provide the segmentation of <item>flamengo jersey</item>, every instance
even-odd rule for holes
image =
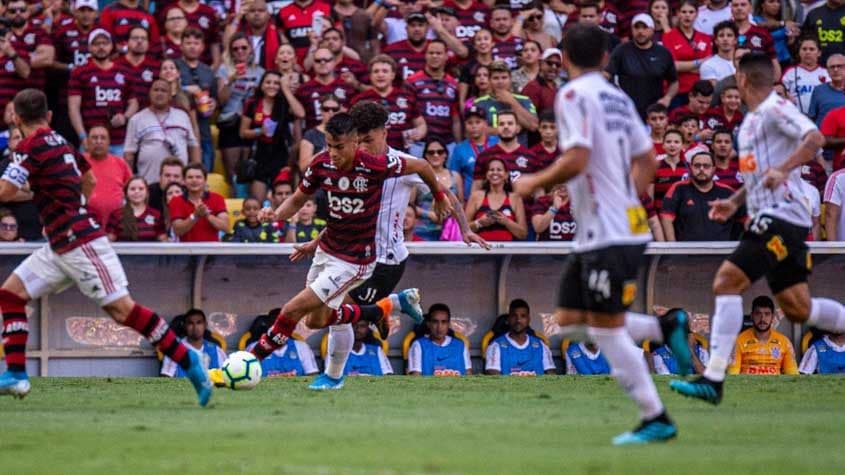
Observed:
[[[787,69],[782,76],[782,82],[790,98],[798,107],[802,113],[808,114],[812,93],[815,87],[830,81],[829,75],[826,69],[819,66],[812,70],[807,70],[800,65],[796,65]]]
[[[133,97],[132,72],[116,61],[107,69],[103,69],[96,65],[93,61],[89,60],[85,65],[72,70],[68,87],[68,96],[81,96],[80,111],[86,131],[96,124],[109,124],[111,117],[126,110],[130,98]],[[118,128],[110,128],[111,144],[124,144],[126,126]]]
[[[480,29],[487,28],[490,12],[490,8],[484,3],[472,0],[466,8],[462,8],[453,0],[446,0],[443,6],[454,8],[458,21],[458,25],[455,31],[455,36],[463,42],[468,43]]]
[[[307,53],[310,43],[309,35],[312,31],[312,24],[314,15],[317,11],[322,12],[324,18],[329,19],[331,16],[331,7],[325,3],[317,0],[313,0],[308,5],[303,7],[294,2],[287,5],[279,10],[278,20],[278,24],[283,30],[285,35],[295,49],[298,63],[301,65]]]
[[[21,141],[12,157],[12,160],[1,179],[11,182],[19,188],[24,186],[28,181],[34,194],[34,201],[37,207],[52,249],[56,254],[63,254],[104,235],[103,231],[85,208],[85,200],[82,194],[81,176],[90,169],[88,162],[61,136],[51,129],[45,127],[38,130]]]
[[[375,237],[377,262],[389,265],[398,265],[408,257],[409,253],[404,243],[403,223],[406,209],[410,199],[411,192],[419,185],[424,184],[423,180],[415,173],[394,178],[390,178],[384,181]],[[387,155],[389,161],[403,159],[407,161],[419,159],[410,155],[389,147]]]
[[[300,85],[295,92],[295,96],[301,103],[305,109],[306,113],[306,129],[313,128],[320,123],[322,116],[320,107],[322,97],[329,94],[335,95],[340,101],[342,106],[346,107],[355,92],[354,88],[339,78],[336,78],[328,84],[321,83],[315,78],[312,79]]]
[[[160,61],[148,53],[142,62],[136,66],[131,63],[123,56],[114,61],[131,72],[132,82],[132,96],[138,100],[139,106],[139,111],[149,105],[149,91],[153,82],[159,75],[160,65]]]
[[[304,173],[298,189],[309,195],[313,195],[318,189],[322,189],[327,193],[329,212],[326,231],[319,244],[322,249],[332,256],[351,263],[366,265],[377,259],[374,248],[376,231],[384,182],[388,178],[402,175],[406,167],[406,159],[395,155],[375,157],[357,149],[352,168],[347,171],[340,170],[332,164],[328,151],[317,154]]]
[[[160,40],[158,25],[151,14],[149,13],[141,6],[134,8],[128,7],[123,5],[118,2],[114,2],[103,7],[99,17],[99,25],[106,29],[112,35],[115,46],[115,51],[119,54],[125,53],[129,35],[132,28],[139,25],[149,31],[149,41],[151,48],[155,45],[159,44]]]
[[[389,110],[387,128],[388,136],[387,140],[390,147],[401,149],[405,148],[402,132],[413,127],[412,121],[419,116],[416,95],[407,88],[393,86],[387,96],[382,97],[375,89],[367,89],[353,98],[350,105],[354,105],[360,101],[367,100],[381,104]]]
[[[510,152],[506,151],[500,142],[486,149],[479,154],[476,161],[473,174],[473,180],[482,180],[486,179],[487,165],[491,159],[501,159],[505,164],[509,173],[511,182],[515,182],[524,173],[532,173],[539,170],[537,167],[538,160],[535,154],[523,145],[519,145],[516,149]]]
[[[58,28],[54,28],[51,38],[56,50],[56,58],[57,62],[74,65],[72,67],[78,67],[83,65],[87,62],[89,57],[87,38],[89,31],[83,31],[77,23],[72,19],[67,19],[70,21],[63,21],[59,24]]]
[[[395,60],[398,68],[398,73],[396,78],[397,84],[407,81],[413,74],[424,70],[426,62],[425,56],[428,42],[426,40],[419,50],[417,49],[406,39],[391,44],[385,47],[382,52],[388,55]]]
[[[407,78],[406,83],[410,89],[416,93],[420,113],[425,119],[428,130],[428,136],[441,138],[447,143],[454,141],[452,134],[452,117],[458,115],[458,82],[447,73],[443,79],[435,79],[428,75],[423,69]]]
[[[749,217],[754,218],[762,213],[802,227],[811,228],[810,210],[804,205],[805,200],[800,183],[801,177],[801,167],[797,167],[790,172],[785,182],[774,190],[763,187],[763,179],[769,168],[780,166],[795,151],[806,134],[817,129],[815,125],[808,117],[801,113],[793,103],[780,97],[774,91],[753,111],[749,111],[739,130],[738,143],[740,172],[747,189],[747,204]]]
[[[591,72],[575,78],[559,90],[555,102],[555,112],[559,134],[559,147],[564,152],[575,147],[590,149],[590,158],[585,170],[567,184],[575,220],[579,224],[574,246],[578,252],[622,244],[644,243],[652,240],[645,213],[630,174],[632,158],[649,152],[654,147],[631,99],[622,91],[614,87],[598,72]]]

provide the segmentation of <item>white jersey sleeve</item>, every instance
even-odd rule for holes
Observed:
[[[384,375],[394,374],[393,368],[383,349],[382,349],[380,345],[377,349],[378,357],[382,373]]]
[[[556,370],[556,368],[551,352],[549,348],[545,343],[546,342],[541,342],[543,351],[543,365],[544,371],[552,370]]]
[[[813,374],[817,371],[818,367],[818,357],[817,352],[815,347],[811,345],[803,356],[799,366],[799,373],[804,374]]]
[[[472,368],[472,366],[471,360],[468,347],[465,343],[463,353],[465,369],[470,372]]]
[[[499,344],[497,342],[493,342],[488,345],[485,356],[485,370],[490,370],[497,371],[501,372],[501,353]]]
[[[295,346],[303,367],[303,370],[306,375],[311,375],[319,372],[314,353],[308,345],[307,343],[297,340],[293,340]]]
[[[421,374],[421,361],[422,357],[421,350],[421,346],[418,341],[414,341],[411,345],[409,350],[408,357],[408,363],[407,372],[410,373],[416,372]]]
[[[593,148],[592,138],[593,134],[590,117],[595,115],[588,112],[589,104],[586,96],[577,94],[575,89],[565,86],[558,91],[554,106],[559,138],[559,149],[565,151],[575,147],[581,147],[589,149]]]

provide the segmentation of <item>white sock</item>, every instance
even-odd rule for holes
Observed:
[[[629,311],[625,313],[625,328],[635,342],[640,342],[648,340],[652,343],[662,343],[663,337],[662,331],[657,317],[650,315],[642,314]]]
[[[584,324],[573,324],[560,327],[560,334],[565,338],[571,341],[584,343],[592,341],[588,333],[588,327]]]
[[[638,405],[642,420],[651,419],[663,413],[664,409],[643,357],[642,350],[637,347],[625,328],[600,328],[590,327],[588,331],[592,339],[598,346],[611,366],[613,375],[623,389]]]
[[[703,376],[712,381],[724,381],[725,373],[734,349],[736,338],[742,327],[743,316],[742,297],[738,295],[718,295],[715,299],[715,312],[711,321],[710,344],[709,350],[710,354],[708,363]]]
[[[813,298],[811,301],[811,312],[807,323],[820,329],[836,333],[841,333],[845,332],[845,306],[834,300],[823,298]]]
[[[353,347],[354,341],[354,332],[351,324],[343,324],[339,325],[334,325],[329,327],[329,332],[327,348],[327,356],[325,372],[328,376],[336,379],[340,378],[343,374],[348,357]]]

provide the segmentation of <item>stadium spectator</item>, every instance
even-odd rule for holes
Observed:
[[[133,175],[130,168],[124,159],[109,153],[109,131],[103,126],[94,126],[89,131],[88,143],[90,148],[84,156],[87,161],[96,180],[96,184],[86,204],[87,211],[93,215],[104,229],[112,212],[122,207],[124,199],[124,187]]]
[[[510,182],[516,181],[522,174],[536,171],[538,160],[534,153],[518,141],[520,129],[515,113],[508,110],[498,111],[498,123],[493,131],[499,135],[499,142],[483,151],[479,154],[474,167],[472,187],[473,192],[480,189],[486,177],[488,160],[499,159],[504,162],[509,173]]]
[[[536,199],[531,207],[531,223],[538,241],[570,241],[574,239],[577,228],[577,224],[572,214],[568,192],[564,184],[554,186],[550,192]]]
[[[804,34],[813,36],[819,39],[821,45],[822,55],[822,62],[826,62],[833,54],[845,54],[845,40],[842,36],[843,21],[845,21],[845,4],[840,0],[827,0],[825,3],[809,11],[802,26],[802,30]]]
[[[22,242],[25,240],[19,236],[19,227],[17,219],[10,209],[5,208],[0,208],[0,242]]]
[[[825,136],[825,149],[829,150],[833,157],[833,170],[835,171],[845,167],[843,152],[845,152],[845,105],[830,111],[825,117],[820,126],[820,130]]]
[[[175,198],[184,196],[186,194],[185,189],[183,184],[174,182],[167,185],[163,191],[164,197],[164,210],[162,213],[166,227],[169,241],[178,242],[179,238],[173,229],[171,215],[170,217],[169,205]]]
[[[492,7],[490,19],[490,29],[492,34],[493,46],[491,51],[494,61],[501,61],[505,63],[510,70],[516,69],[518,65],[518,53],[521,49],[523,44],[523,38],[513,34],[514,20],[509,6],[504,4],[497,4]]]
[[[737,47],[738,35],[738,31],[735,24],[730,21],[723,21],[716,25],[714,29],[713,44],[713,55],[701,63],[699,71],[700,75],[700,79],[709,81],[714,85],[719,81],[735,74],[735,66],[733,60],[735,51]]]
[[[475,106],[475,101],[480,97],[492,95],[492,85],[490,81],[490,65],[478,65],[475,74],[472,78],[472,83],[471,87],[468,91],[470,98],[465,101],[463,105],[464,110]]]
[[[802,374],[840,374],[845,373],[845,333],[834,334],[830,333],[826,333],[811,343],[804,354],[799,366],[799,372]]]
[[[730,0],[707,0],[704,5],[700,6],[695,20],[694,29],[708,35],[714,35],[715,26],[721,22],[726,21],[731,19]]]
[[[403,82],[409,78],[414,73],[423,69],[426,63],[426,58],[428,22],[427,16],[420,12],[413,12],[405,18],[407,39],[388,44],[382,52],[390,57],[398,64],[397,81]]]
[[[124,204],[119,208],[114,210],[109,217],[105,226],[108,237],[111,241],[147,242],[164,241],[168,240],[164,219],[159,211],[149,206],[149,187],[144,178],[136,176],[130,179],[126,184],[124,190]]]
[[[234,224],[232,233],[226,236],[225,241],[241,243],[277,243],[283,241],[284,236],[280,236],[272,223],[264,223],[258,220],[258,214],[261,208],[261,204],[256,198],[247,198],[243,201],[241,213],[243,217]]]
[[[555,116],[553,110],[544,110],[539,116],[539,131],[540,141],[529,149],[536,157],[534,165],[534,170],[541,170],[547,167],[561,155],[561,151],[558,146],[558,133]]]
[[[571,375],[609,375],[611,372],[611,368],[598,347],[593,342],[583,343],[571,342],[567,348],[564,356],[566,367],[566,374]]]
[[[283,81],[281,75],[275,71],[265,71],[253,95],[245,104],[240,125],[240,135],[243,140],[255,141],[256,145],[253,155],[256,166],[251,176],[239,177],[239,181],[250,180],[250,194],[258,200],[264,200],[270,184],[283,167],[288,164],[288,154],[292,139],[288,124],[295,118],[300,119],[305,116],[305,110],[291,91],[289,81]]]
[[[464,114],[464,127],[467,138],[456,145],[448,162],[448,166],[450,170],[460,173],[463,182],[465,199],[470,195],[473,184],[475,165],[480,153],[498,143],[498,136],[488,134],[488,127],[486,119],[486,112],[474,107],[466,110]]]
[[[216,68],[221,64],[222,53],[221,42],[221,32],[219,18],[213,8],[205,3],[198,0],[177,0],[164,8],[164,12],[165,17],[170,9],[179,9],[185,17],[188,28],[195,28],[202,32],[204,36],[203,41],[205,46],[201,61]]]
[[[782,82],[778,82],[773,85],[773,91],[779,96],[785,99],[790,99],[786,89]]]
[[[383,36],[384,44],[389,45],[407,39],[406,19],[413,13],[422,13],[424,8],[424,3],[419,0],[385,0],[377,2],[372,2],[366,11],[372,16],[372,24]],[[433,33],[428,35],[428,38],[433,38]]]
[[[539,126],[536,108],[528,97],[520,94],[512,93],[511,72],[506,63],[499,61],[494,61],[489,67],[492,92],[488,95],[477,97],[473,103],[474,106],[486,111],[488,123],[493,130],[497,127],[499,114],[506,110],[511,111],[515,116],[522,132],[520,143],[526,143],[526,132],[531,131],[536,131]],[[490,133],[496,133],[491,129]]]
[[[810,232],[807,238],[808,241],[821,240],[821,195],[818,189],[806,180],[802,179],[799,183],[803,197],[804,204],[810,212],[811,220],[811,227]]]
[[[454,146],[455,142],[460,141],[462,133],[458,102],[458,82],[445,71],[447,59],[447,47],[445,43],[438,39],[429,41],[425,54],[425,64],[423,69],[413,74],[405,81],[408,86],[416,95],[419,112],[427,126],[427,137],[431,139],[438,139],[445,143]]]
[[[33,193],[31,190],[21,189],[16,194],[13,200],[3,203],[3,206],[11,211],[15,217],[18,225],[18,235],[25,241],[44,241],[44,236],[42,232],[43,226],[38,213],[38,210],[33,200]],[[12,153],[16,150],[18,145],[23,138],[21,130],[13,125],[9,132],[8,143],[8,147],[0,162],[0,174],[4,173],[6,169],[12,161],[13,156]],[[11,123],[13,115],[6,114],[6,117]],[[6,109],[12,109],[11,106]]]
[[[678,74],[678,92],[674,100],[674,105],[684,105],[687,101],[687,96],[693,86],[700,78],[699,72],[702,62],[712,56],[713,42],[710,35],[695,30],[693,25],[698,12],[696,0],[684,0],[681,4],[678,15],[678,25],[664,34],[662,39],[663,45],[671,53],[675,63],[675,68]]]
[[[217,107],[217,95],[218,89],[214,72],[210,65],[202,62],[200,58],[205,48],[204,43],[204,34],[196,28],[187,28],[183,35],[181,46],[183,57],[174,61],[180,73],[182,89],[193,97],[196,102],[200,139],[202,162],[206,169],[213,169],[214,151],[211,135],[211,118]]]
[[[242,139],[239,134],[241,117],[245,102],[253,95],[255,89],[264,73],[264,68],[253,63],[253,54],[252,43],[245,34],[238,32],[232,36],[224,53],[222,63],[217,70],[217,96],[222,106],[216,124],[219,130],[218,143],[225,171],[226,179],[231,183],[236,171],[236,166],[239,161],[248,159],[250,154],[253,141]]]
[[[514,33],[524,38],[523,49],[520,56],[520,64],[525,67],[525,47],[529,42],[533,42],[537,46],[536,57],[539,58],[540,53],[545,49],[553,47],[557,43],[552,36],[545,32],[543,26],[543,12],[539,2],[529,2],[528,5],[523,6],[515,22]],[[520,86],[515,91],[521,90]]]
[[[696,334],[691,332],[688,336],[688,342],[691,350],[693,369],[695,374],[702,374],[704,371],[709,358],[709,351],[700,343],[696,337]]]
[[[422,241],[439,241],[443,229],[443,218],[434,211],[434,197],[427,185],[422,184],[417,187],[414,203],[417,220],[414,234]],[[463,183],[460,174],[446,168],[445,164],[448,158],[448,151],[444,142],[436,138],[427,140],[423,150],[423,157],[429,162],[439,182],[444,189],[448,189],[457,196],[459,203],[464,204]]]
[[[699,152],[690,159],[690,179],[674,183],[662,200],[660,217],[666,241],[724,241],[737,239],[741,230],[741,224],[744,220],[744,213],[742,209],[728,220],[724,222],[713,221],[708,216],[711,201],[728,198],[735,192],[729,186],[713,180],[715,173],[714,159],[710,152]]]
[[[55,58],[55,48],[52,43],[48,31],[30,21],[31,13],[28,9],[28,4],[26,0],[11,0],[6,4],[5,17],[8,23],[8,35],[6,39],[10,44],[11,49],[7,48],[5,56],[15,62],[14,53],[19,55],[22,51],[26,51],[30,68],[30,73],[26,82],[27,87],[44,88],[47,78],[47,74]],[[15,69],[17,72],[19,65],[15,64]]]
[[[716,82],[714,86],[714,96],[712,105],[714,106],[718,105],[722,90],[728,87],[736,87],[737,85],[735,73]],[[736,68],[741,58],[746,54],[750,52],[748,49],[742,48],[738,48],[734,50],[733,60],[734,68]]]
[[[341,102],[335,95],[329,94],[320,99],[321,122],[316,126],[305,131],[303,138],[299,143],[298,156],[298,164],[299,170],[305,170],[308,166],[315,155],[326,149],[325,125],[333,115],[341,110]]]
[[[98,22],[99,26],[109,32],[114,41],[115,51],[119,54],[125,54],[126,52],[131,29],[136,26],[141,26],[149,31],[151,44],[157,44],[161,41],[157,23],[153,17],[143,6],[141,0],[118,0],[103,7]]]
[[[654,374],[663,375],[667,375],[671,374],[675,375],[679,374],[677,362],[671,350],[668,345],[662,344],[651,350],[647,357],[651,357]]]
[[[711,148],[714,160],[715,170],[715,179],[721,184],[729,186],[732,190],[738,190],[742,185],[742,178],[739,169],[738,158],[733,141],[733,134],[729,131],[725,129],[716,129],[713,134]]]
[[[242,2],[239,9],[224,31],[223,44],[228,44],[230,38],[236,31],[243,31],[250,39],[254,48],[255,64],[262,66],[266,70],[273,69],[276,57],[277,51],[282,43],[281,33],[273,22],[265,0],[254,0],[250,2]]]
[[[164,16],[164,33],[161,38],[161,44],[159,48],[162,59],[178,59],[182,57],[181,43],[184,32],[188,27],[187,17],[184,11],[176,6],[168,9]]]
[[[756,25],[752,23],[751,8],[751,0],[731,0],[730,5],[732,20],[736,25],[739,34],[738,39],[738,47],[748,49],[753,52],[761,52],[771,58],[775,73],[776,78],[780,77],[781,73],[780,65],[776,53],[773,40],[767,29]]]
[[[789,339],[784,335],[772,328],[775,316],[775,309],[773,300],[766,296],[758,296],[752,302],[752,309],[751,313],[752,327],[740,333],[736,341],[733,361],[728,368],[728,374],[746,374],[775,375],[784,374],[793,375],[798,374],[798,370],[793,347]]]
[[[830,81],[814,88],[811,97],[807,115],[812,119],[820,126],[829,112],[836,108],[845,106],[845,55],[836,53],[830,56],[827,61],[827,69],[830,79]]]
[[[477,32],[488,27],[489,18],[491,13],[488,4],[482,1],[474,0],[444,0],[443,6],[454,10],[455,15],[459,22],[459,26],[456,31],[456,37],[467,45],[471,44],[474,37]],[[560,31],[561,25],[557,24],[558,31]]]
[[[317,0],[296,0],[280,9],[276,22],[281,29],[287,40],[295,49],[298,63],[302,64],[311,42],[310,35],[320,37],[324,29],[330,27],[331,8],[328,3]],[[318,25],[319,31],[314,30],[314,24]]]
[[[668,129],[664,135],[663,144],[664,153],[658,156],[659,165],[654,175],[653,182],[649,195],[654,199],[654,207],[659,211],[662,207],[662,202],[663,198],[672,186],[677,182],[687,179],[689,175],[689,168],[687,163],[683,159],[682,153],[683,149],[683,136],[681,132],[676,129]]]
[[[645,110],[649,105],[659,102],[668,108],[678,91],[678,78],[674,60],[669,50],[653,41],[654,31],[654,21],[649,15],[642,14],[634,17],[632,22],[633,32],[632,40],[621,45],[614,50],[610,57],[607,71],[633,100],[641,117],[645,118]]]
[[[844,169],[840,169],[831,174],[825,187],[823,200],[825,205],[825,233],[827,241],[845,241],[845,215],[842,211],[845,201],[845,173]]]
[[[371,16],[367,11],[355,4],[354,0],[337,0],[332,7],[332,19],[341,25],[346,44],[361,56],[360,60],[365,64],[375,55],[380,52],[377,29],[373,26]]]
[[[683,150],[682,157],[684,162],[688,165],[692,156],[699,151],[707,150],[707,146],[700,141],[699,132],[700,130],[699,125],[700,121],[695,115],[687,115],[681,117],[678,123],[679,130],[682,134],[683,144],[682,148]]]
[[[744,116],[741,110],[742,104],[740,95],[738,89],[733,86],[727,86],[721,92],[719,104],[709,109],[704,116],[704,131],[711,138],[702,138],[702,134],[699,132],[699,139],[708,142],[712,142],[712,135],[713,131],[720,128],[724,128],[734,133],[738,133],[738,130]]]
[[[801,178],[811,184],[818,190],[820,194],[823,194],[828,178],[823,157],[819,156],[801,166]],[[841,163],[838,159],[835,163]]]
[[[607,52],[610,53],[620,44],[620,40],[618,36],[614,34],[612,30],[602,27],[602,22],[603,18],[601,8],[598,2],[588,0],[580,2],[578,10],[578,19],[580,23],[596,25],[600,27],[607,39]]]
[[[292,217],[287,228],[284,241],[287,242],[305,243],[317,239],[327,224],[326,220],[317,217],[318,206],[315,197],[310,197],[306,201],[302,208]]]
[[[472,366],[468,349],[461,339],[450,336],[451,311],[448,306],[442,303],[434,303],[429,309],[425,317],[426,334],[414,340],[409,349],[407,374],[412,375],[435,376],[457,376],[468,375],[472,373]]]
[[[703,80],[698,80],[692,85],[688,91],[688,104],[676,108],[669,114],[669,122],[676,125],[681,123],[683,119],[689,116],[695,117],[698,122],[699,136],[695,141],[707,141],[712,137],[712,133],[707,122],[708,114],[713,93],[713,86],[709,81]]]
[[[650,0],[647,13],[651,16],[655,24],[654,41],[661,42],[663,34],[671,29],[674,17],[668,0]]]
[[[225,352],[210,338],[206,338],[207,326],[207,321],[205,313],[201,309],[191,308],[184,315],[184,324],[185,336],[184,340],[190,349],[196,351],[202,355],[201,360],[206,369],[216,368],[220,368],[227,357]],[[160,374],[167,377],[185,377],[186,373],[181,367],[168,357],[165,356],[162,362]]]
[[[646,110],[646,123],[649,129],[650,137],[654,146],[655,150],[658,155],[664,153],[663,146],[663,138],[668,126],[668,111],[667,107],[660,103],[656,103],[649,106]]]
[[[537,111],[542,111],[554,108],[554,100],[557,89],[562,85],[562,80],[560,74],[562,63],[562,52],[556,48],[550,48],[543,51],[539,68],[539,72],[534,80],[528,82],[522,89],[521,93],[530,99]]]
[[[199,163],[201,159],[200,144],[195,136],[189,115],[184,111],[171,105],[168,82],[158,79],[153,82],[149,92],[150,105],[131,117],[127,126],[124,156],[127,163],[149,182],[156,182],[163,158],[175,157],[184,163]]]
[[[345,45],[345,40],[342,31],[336,28],[330,28],[323,32],[321,39],[318,43],[316,36],[312,37],[312,45],[304,61],[304,70],[313,70],[314,62],[314,54],[320,46],[328,49],[332,54],[334,58],[335,71],[339,73],[339,78],[349,85],[355,92],[364,89],[369,81],[366,65],[360,61],[358,53]],[[297,66],[295,62],[291,61],[285,63],[291,67]]]
[[[134,27],[130,30],[127,47],[127,52],[115,61],[131,72],[132,84],[132,94],[138,101],[140,110],[149,105],[149,91],[153,81],[160,70],[160,61],[150,53],[149,32],[141,27]]]
[[[364,321],[359,321],[353,325],[355,340],[344,370],[344,375],[367,376],[380,376],[389,375],[394,373],[393,369],[388,359],[383,350],[380,342],[373,334],[368,322]]]
[[[95,125],[107,125],[110,129],[110,153],[119,156],[123,155],[126,126],[127,122],[138,110],[138,101],[133,95],[131,71],[111,59],[113,48],[111,35],[105,29],[97,28],[92,30],[87,39],[91,56],[85,65],[72,70],[68,88],[68,109],[71,123],[81,142],[86,138],[86,130]]]
[[[803,113],[808,114],[813,90],[819,86],[830,81],[830,77],[826,69],[819,64],[821,53],[818,39],[814,37],[808,37],[800,39],[798,51],[799,63],[786,69],[781,79],[791,99]]]
[[[176,157],[166,157],[161,162],[159,169],[159,175],[155,181],[151,182],[148,181],[150,198],[149,201],[150,206],[163,214],[167,208],[165,197],[165,189],[172,183],[176,183],[182,185],[184,182],[184,165],[181,160]]]
[[[404,242],[413,242],[417,240],[414,234],[414,231],[416,220],[415,206],[411,202],[406,209],[405,215],[403,221],[403,234]]]
[[[526,84],[536,79],[539,73],[539,66],[541,55],[543,50],[538,42],[534,40],[526,40],[520,53],[520,67],[515,70],[511,73],[512,92],[521,93]]]
[[[481,73],[480,68],[484,67],[489,79],[489,70],[485,69],[494,61],[493,52],[494,45],[492,34],[489,30],[481,28],[477,31],[472,38],[473,54],[467,62],[461,69],[459,80],[459,106],[463,109],[468,99],[482,95],[476,85],[476,80]]]
[[[305,129],[311,129],[318,125],[322,119],[320,108],[320,99],[328,94],[332,94],[340,101],[342,106],[347,106],[356,92],[352,86],[336,76],[336,61],[331,51],[325,47],[319,47],[314,54],[314,77],[300,86],[295,92],[295,96],[305,108]],[[370,68],[374,67],[372,61]]]
[[[507,317],[507,332],[495,337],[487,347],[485,361],[485,374],[492,375],[536,376],[546,374],[555,374],[556,370],[550,350],[543,340],[533,334],[530,324],[531,315],[528,303],[522,299],[515,299],[510,302]]]
[[[216,242],[220,240],[220,232],[227,233],[229,229],[229,218],[224,198],[216,192],[206,191],[206,184],[207,172],[200,163],[192,163],[185,168],[185,186],[187,193],[182,196],[175,197],[168,204],[169,214],[174,232],[181,242]]]
[[[768,30],[774,42],[776,57],[782,66],[791,64],[792,59],[790,49],[800,32],[800,25],[794,21],[796,12],[788,11],[786,7],[788,3],[782,0],[757,0],[754,5],[752,19],[756,25]]]
[[[511,181],[507,166],[501,158],[494,157],[484,162],[485,177],[481,189],[473,191],[466,205],[466,216],[472,219],[469,228],[487,241],[510,241],[526,239],[528,232],[522,198],[518,195],[512,192]]]
[[[172,105],[188,113],[191,119],[192,126],[196,138],[200,136],[196,110],[196,102],[190,95],[183,90],[181,83],[181,76],[175,60],[171,59],[166,59],[162,61],[159,78],[167,81],[170,87],[170,99]]]
[[[287,77],[290,81],[292,90],[296,91],[299,87],[310,79],[309,76],[300,72],[298,64],[296,62],[295,52],[292,46],[288,44],[283,44],[278,48],[274,64],[276,69],[283,77]]]

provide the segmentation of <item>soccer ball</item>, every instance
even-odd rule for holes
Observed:
[[[247,390],[252,389],[261,381],[262,373],[261,363],[252,353],[245,351],[239,351],[230,355],[222,367],[223,376],[226,387],[236,390]]]

